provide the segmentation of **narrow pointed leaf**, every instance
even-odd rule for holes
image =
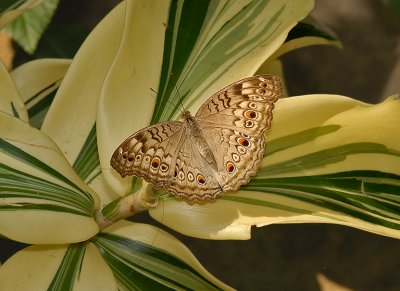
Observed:
[[[122,2],[119,6],[114,9],[109,15],[105,17],[87,38],[77,53],[59,89],[43,123],[42,130],[52,138],[62,150],[80,177],[100,195],[110,195],[109,189],[101,181],[101,173],[97,147],[96,118],[98,98],[105,78],[113,62],[115,53],[119,48],[122,35],[126,2]]]
[[[256,74],[269,74],[274,73],[274,70],[271,70],[271,64],[283,55],[292,51],[298,49],[309,46],[316,45],[329,45],[334,46],[338,48],[342,47],[340,42],[328,28],[317,22],[309,16],[300,22],[289,32],[288,36],[285,41],[279,49],[267,60],[258,68]],[[282,73],[281,77],[284,77]]]
[[[0,96],[0,111],[7,113],[20,119],[26,121],[28,120],[28,116],[27,112],[16,87],[10,75],[5,67],[1,61],[0,64],[0,89],[1,87]]]
[[[16,85],[28,112],[30,124],[38,128],[40,128],[45,115],[64,76],[72,60],[62,59],[41,59],[26,63],[15,69],[11,72],[11,76],[16,84]]]

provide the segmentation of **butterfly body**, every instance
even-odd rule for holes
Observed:
[[[181,113],[182,121],[168,121],[149,126],[135,133],[129,137],[117,148],[111,159],[111,164],[122,176],[131,175],[142,177],[147,181],[157,187],[164,187],[176,196],[191,201],[201,201],[214,199],[226,191],[236,190],[242,185],[248,183],[251,176],[255,175],[259,164],[263,158],[265,143],[265,131],[270,127],[274,102],[283,94],[279,77],[268,75],[246,78],[234,83],[211,96],[200,108],[194,117],[188,110]]]
[[[210,167],[211,167],[215,170],[217,170],[216,160],[212,151],[210,147],[202,133],[202,129],[196,120],[196,118],[191,115],[190,111],[186,111],[181,114],[183,121],[184,125],[183,125],[186,129],[187,134],[187,138],[191,139],[194,146],[198,151],[201,156],[208,162]]]

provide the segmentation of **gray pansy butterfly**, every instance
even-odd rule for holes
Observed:
[[[200,108],[194,117],[188,110],[181,113],[182,121],[168,121],[149,126],[138,131],[129,137],[116,149],[111,159],[111,165],[121,176],[132,175],[142,177],[147,181],[157,187],[164,187],[176,196],[191,201],[203,201],[217,198],[225,191],[237,190],[240,186],[249,182],[251,176],[255,174],[264,154],[266,130],[270,128],[274,104],[282,95],[282,86],[279,77],[271,75],[260,75],[243,79],[230,85],[211,96]]]

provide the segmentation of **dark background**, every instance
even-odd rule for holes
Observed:
[[[380,236],[346,227],[326,224],[301,224],[297,225],[274,225],[261,228],[253,228],[251,241],[215,241],[195,239],[171,232],[188,246],[208,271],[229,285],[240,290],[320,290],[316,277],[319,273],[339,284],[355,290],[400,290],[400,244],[398,240]],[[312,15],[317,19],[334,31],[342,42],[343,49],[327,46],[317,46],[300,49],[283,57],[287,87],[290,95],[299,95],[315,93],[328,93],[339,94],[374,103],[379,102],[391,94],[400,93],[400,18],[378,0],[318,0]],[[77,47],[88,31],[111,9],[119,2],[106,0],[72,1],[62,0],[49,33],[61,27],[73,37],[75,41],[66,40]],[[22,246],[0,238],[1,251],[0,260],[3,261]],[[150,221],[146,213],[139,216],[139,221]],[[65,57],[72,57],[66,52]],[[45,37],[42,46],[46,43]]]

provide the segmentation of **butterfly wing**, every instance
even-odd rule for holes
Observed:
[[[247,183],[256,172],[263,157],[265,145],[265,131],[270,128],[274,104],[282,94],[282,86],[279,77],[270,75],[261,75],[247,78],[234,83],[213,95],[202,105],[195,116],[204,138],[213,152],[218,168],[218,179],[224,191],[236,190],[242,185]]]
[[[169,122],[164,122],[149,126],[135,133],[126,139],[115,151],[112,156],[110,163],[113,168],[123,177],[130,175],[142,177],[147,181],[157,187],[164,187],[171,176],[174,169],[170,164],[175,164],[174,159],[183,143],[183,138],[185,135],[185,129],[180,121],[171,121]]]
[[[122,177],[129,175],[141,176],[147,181],[157,187],[164,187],[176,196],[191,201],[209,200],[215,198],[217,194],[223,192],[214,176],[213,172],[207,167],[206,162],[200,155],[195,145],[196,142],[183,125],[182,122],[174,121],[170,122],[164,122],[147,127],[135,133],[126,139],[116,150],[112,156],[110,164]]]
[[[131,175],[142,177],[147,181],[157,187],[164,187],[175,195],[190,201],[201,201],[215,199],[224,191],[235,190],[249,181],[250,177],[255,174],[258,166],[263,156],[265,143],[265,132],[271,125],[273,104],[282,94],[280,79],[275,76],[254,76],[234,83],[213,95],[201,106],[193,120],[197,124],[200,134],[194,134],[188,130],[188,119],[184,123],[176,121],[165,122],[147,127],[135,133],[122,143],[114,153],[111,159],[111,164],[122,176]],[[211,160],[209,156],[207,151],[211,151]]]

